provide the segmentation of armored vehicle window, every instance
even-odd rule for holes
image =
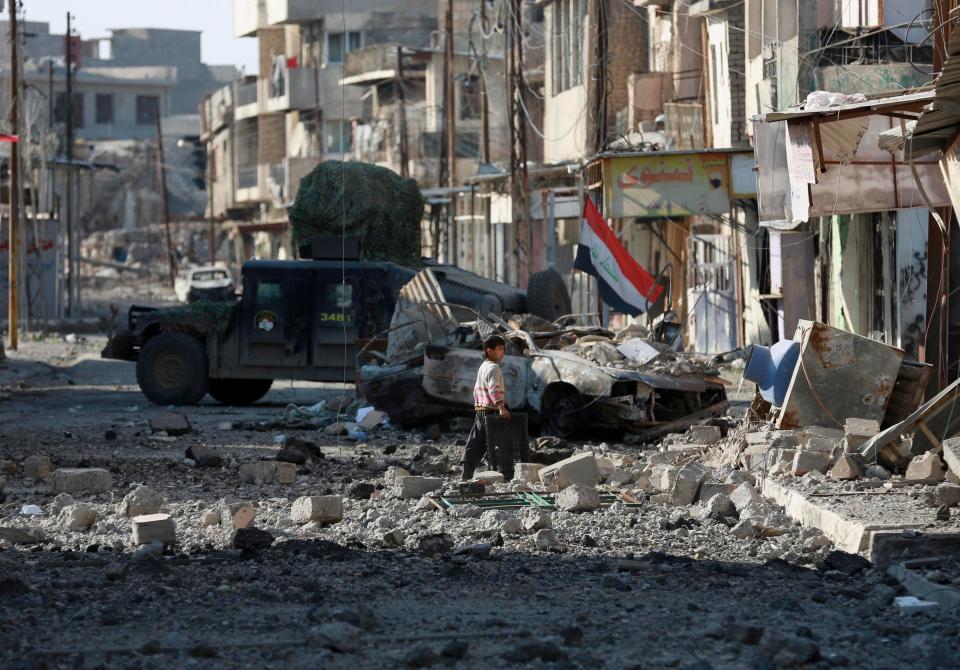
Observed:
[[[281,301],[283,294],[281,283],[277,282],[260,281],[257,286],[257,290],[256,294],[258,302],[277,302]]]
[[[353,288],[352,284],[335,284],[327,286],[326,293],[326,302],[330,305],[334,305],[339,308],[351,308],[353,300]]]

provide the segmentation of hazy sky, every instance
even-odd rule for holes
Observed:
[[[108,37],[110,28],[161,28],[202,30],[202,59],[207,64],[231,64],[241,67],[245,66],[247,74],[255,74],[257,70],[257,42],[255,37],[234,39],[232,29],[232,0],[82,0],[23,0],[24,16],[29,21],[42,21],[51,23],[51,32],[64,33],[66,24],[66,13],[69,9],[74,16],[74,26],[83,38]],[[2,18],[6,19],[6,9]]]

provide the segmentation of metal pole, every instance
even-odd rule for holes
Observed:
[[[8,222],[9,263],[8,314],[9,348],[14,351],[18,349],[18,329],[20,277],[20,244],[19,239],[20,217],[19,129],[18,109],[19,105],[19,91],[18,52],[19,40],[16,10],[18,0],[9,0],[10,30],[11,104],[10,117],[11,133],[16,139],[11,143],[10,166],[10,190]]]
[[[406,104],[402,55],[402,46],[397,45],[396,58],[397,63],[396,90],[396,102],[399,111],[398,116],[400,136],[399,140],[400,160],[400,173],[403,178],[409,177],[408,134],[406,112]]]
[[[171,286],[175,283],[175,266],[170,225],[168,196],[166,187],[164,161],[164,155],[162,137],[162,131],[159,107],[156,111],[156,127],[158,151],[158,167],[160,182],[160,186],[162,201],[169,274],[169,279]]]
[[[454,43],[453,20],[453,0],[449,0],[445,20],[445,67],[448,79],[445,83],[445,105],[448,123],[447,136],[448,147],[447,151],[449,163],[448,174],[448,186],[452,187],[456,185],[457,181],[456,129],[455,92],[453,82],[454,74]]]
[[[74,254],[75,244],[73,229],[73,145],[72,70],[71,15],[67,12],[67,27],[65,39],[66,77],[65,110],[66,116],[65,120],[66,126],[65,136],[67,165],[66,170],[66,233],[67,237],[68,301],[67,311],[69,316],[74,316],[75,308],[75,289],[77,282],[75,258]]]
[[[209,212],[209,261],[212,266],[216,260],[216,240],[214,204],[214,185],[213,162],[211,158],[214,154],[215,150],[212,143],[213,136],[210,125],[209,109],[212,102],[208,95],[204,102],[204,119],[208,136],[205,145],[206,152],[205,171],[207,179],[208,204]]]

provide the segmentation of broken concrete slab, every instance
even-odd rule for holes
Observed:
[[[0,526],[0,540],[8,542],[17,545],[28,545],[35,544],[45,541],[41,529],[35,528],[5,527]]]
[[[390,466],[385,470],[383,477],[384,481],[394,481],[402,477],[410,476],[410,472],[403,468],[398,466]]]
[[[705,480],[701,484],[698,496],[698,500],[702,502],[708,501],[715,495],[720,494],[729,495],[735,489],[734,485],[709,480]]]
[[[198,525],[202,528],[217,526],[221,523],[221,513],[216,510],[206,510],[201,516]]]
[[[520,519],[524,528],[528,531],[534,531],[543,529],[552,528],[552,518],[551,513],[547,510],[531,508],[526,508],[521,513]]]
[[[796,452],[793,462],[791,471],[794,476],[802,476],[810,472],[816,472],[825,473],[830,464],[830,454],[817,451],[800,450]]]
[[[165,502],[163,496],[158,493],[148,486],[142,485],[126,494],[119,507],[120,514],[129,517],[141,516],[158,513]]]
[[[325,524],[340,522],[343,517],[343,502],[341,496],[329,495],[327,496],[303,496],[294,501],[291,511],[291,519],[294,523],[303,524],[314,522]]]
[[[178,436],[188,434],[192,431],[192,427],[189,421],[185,415],[177,412],[165,412],[155,416],[150,419],[150,424],[151,430],[155,433],[165,432],[168,436]]]
[[[555,504],[558,509],[570,512],[580,512],[593,511],[599,509],[601,505],[601,500],[598,492],[594,487],[578,484],[574,484],[559,492],[555,497]]]
[[[141,545],[159,542],[165,545],[176,544],[176,530],[174,522],[169,514],[152,514],[134,517],[132,521],[133,541],[135,545]]]
[[[699,517],[704,520],[709,519],[713,519],[720,520],[726,518],[737,518],[737,510],[728,496],[723,493],[717,493],[707,500],[703,505],[699,512]]]
[[[485,471],[474,474],[474,479],[490,484],[504,483],[505,479],[504,475],[497,471]]]
[[[54,471],[50,477],[52,493],[103,493],[109,491],[112,487],[112,476],[108,470],[100,468],[61,468]]]
[[[543,468],[539,472],[540,481],[545,485],[555,485],[559,488],[563,489],[573,484],[582,484],[593,487],[601,481],[599,468],[593,453],[586,452],[575,455]]]
[[[858,479],[863,476],[864,472],[863,468],[860,463],[859,459],[849,454],[843,454],[837,461],[831,469],[829,473],[831,478],[835,480],[845,481]]]
[[[754,486],[748,482],[743,482],[729,495],[730,499],[738,513],[741,512],[750,505],[761,501],[762,499],[760,495]]]
[[[691,462],[680,469],[677,475],[676,480],[671,490],[671,503],[675,505],[690,505],[696,500],[700,486],[706,475],[706,471],[704,467],[696,462]]]
[[[23,460],[23,476],[28,479],[39,480],[46,479],[49,475],[51,466],[51,462],[49,457],[45,455],[32,455]]]
[[[948,468],[956,475],[960,476],[960,438],[956,437],[946,439],[941,443],[942,449],[942,457]]]
[[[918,480],[928,480],[941,481],[945,478],[944,469],[944,464],[941,458],[936,453],[931,451],[916,457],[911,461],[904,476],[905,481]]]
[[[555,531],[550,528],[546,528],[537,531],[533,537],[533,541],[536,548],[540,550],[547,550],[558,545],[559,543]]]
[[[394,493],[397,497],[405,499],[417,499],[427,494],[440,489],[443,485],[443,479],[435,477],[411,476],[400,476],[394,480]]]
[[[97,516],[95,510],[91,507],[87,505],[75,505],[65,510],[66,519],[66,525],[69,530],[76,531],[85,531],[90,529],[96,521]]]
[[[539,483],[539,472],[544,466],[538,463],[517,463],[514,467],[513,481],[518,481],[530,483]]]
[[[708,425],[695,425],[690,427],[689,432],[694,442],[698,444],[711,446],[717,444],[722,438],[722,434],[721,430],[718,426]]]

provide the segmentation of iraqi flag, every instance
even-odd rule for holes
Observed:
[[[664,290],[664,286],[656,284],[655,277],[637,263],[604,220],[591,199],[586,197],[575,263],[576,268],[597,278],[602,300],[613,309],[631,316],[637,316],[648,311],[651,305],[655,303]]]

